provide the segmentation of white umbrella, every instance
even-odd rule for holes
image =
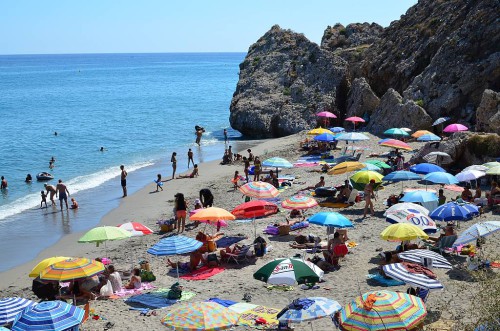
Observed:
[[[477,179],[486,175],[485,172],[480,171],[476,170],[466,170],[461,172],[454,176],[461,182],[469,182],[472,180],[477,180]]]
[[[462,172],[470,170],[475,170],[484,172],[489,169],[489,168],[482,165],[472,165],[463,169]]]
[[[387,216],[388,213],[393,212],[399,210],[416,210],[421,213],[425,215],[429,215],[429,210],[422,206],[414,203],[409,202],[405,202],[403,203],[399,203],[392,206],[388,209],[386,211],[383,216]]]
[[[399,128],[402,130],[407,132],[411,132],[413,130],[409,128]]]
[[[476,240],[480,237],[484,237],[500,230],[500,221],[489,221],[487,222],[479,222],[475,224],[463,232],[457,239],[453,244],[453,248],[454,247],[468,243]]]
[[[423,157],[426,161],[433,162],[437,164],[448,164],[453,162],[453,160],[450,155],[444,152],[436,151],[434,152],[429,153]]]

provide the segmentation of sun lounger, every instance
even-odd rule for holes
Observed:
[[[432,250],[437,251],[442,255],[445,253],[453,252],[452,246],[455,241],[456,241],[457,237],[457,235],[453,235],[451,236],[445,236],[440,238],[437,246],[426,243],[424,243],[426,246]]]
[[[241,248],[241,250],[236,254],[230,253],[226,253],[226,254],[228,257],[228,262],[233,261],[237,263],[235,264],[239,264],[239,262],[246,261],[248,260],[247,255],[251,247],[250,245],[246,245]]]

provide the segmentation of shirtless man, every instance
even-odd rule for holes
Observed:
[[[125,170],[123,165],[120,166],[121,172],[121,177],[120,175],[121,180],[121,184],[123,192],[123,197],[126,197],[127,195],[126,178],[128,174]]]
[[[200,147],[200,144],[203,132],[202,130],[197,130],[196,133],[196,145],[197,143]]]
[[[314,186],[310,186],[300,190],[300,191],[296,192],[298,193],[302,191],[309,190],[315,190],[317,188],[326,186],[325,185],[325,181],[324,176],[320,176],[320,181],[316,184]]]
[[[66,207],[67,210],[68,208],[68,203],[67,199],[70,194],[66,186],[62,181],[60,178],[56,186],[56,190],[59,196],[61,211],[63,208],[63,200],[64,200]]]
[[[187,154],[188,156],[188,170],[189,168],[191,161],[194,166],[194,158],[193,160],[194,153],[193,153],[191,148],[190,147]]]
[[[54,200],[54,196],[58,197],[57,196],[57,191],[55,186],[51,185],[44,184],[44,186],[47,192],[47,196],[50,192],[49,200],[50,198],[51,204],[52,206],[56,205],[55,201]]]
[[[1,190],[7,189],[8,185],[8,184],[5,178],[3,177],[5,176],[1,176],[1,180],[0,189],[3,189]]]

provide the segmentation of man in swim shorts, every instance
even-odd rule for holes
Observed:
[[[63,207],[63,200],[64,200],[66,207],[67,210],[68,208],[68,204],[67,199],[70,194],[65,184],[64,185],[61,179],[59,179],[58,183],[56,186],[56,194],[57,192],[59,196],[60,206],[62,211]]]
[[[50,192],[49,200],[50,198],[51,204],[52,206],[56,205],[55,201],[54,200],[54,196],[58,197],[57,196],[57,191],[55,186],[51,185],[44,184],[44,186],[47,192],[47,196]]]
[[[121,172],[121,177],[120,175],[121,180],[121,184],[123,192],[123,197],[126,197],[127,195],[126,178],[128,174],[125,170],[123,165],[120,166]]]
[[[0,190],[1,189],[7,189],[8,185],[7,180],[3,177],[5,176],[1,176]]]
[[[193,165],[195,164],[194,161],[194,157],[193,159],[194,154],[195,153],[193,153],[191,148],[190,147],[187,154],[188,156],[188,170],[189,168],[191,161]]]

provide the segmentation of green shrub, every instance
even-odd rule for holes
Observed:
[[[283,90],[283,94],[286,96],[290,96],[291,95],[291,91],[289,87],[285,87]]]
[[[340,35],[346,35],[346,29],[341,29],[339,32]]]
[[[419,100],[415,100],[415,104],[416,104],[421,107],[424,107],[424,103],[423,99],[417,99]]]
[[[477,155],[482,155],[487,156],[498,157],[500,154],[500,135],[488,134],[490,135],[473,135],[467,142],[469,150],[473,153]]]
[[[253,60],[253,64],[254,66],[260,63],[260,59],[261,61],[260,57],[255,57]]]

